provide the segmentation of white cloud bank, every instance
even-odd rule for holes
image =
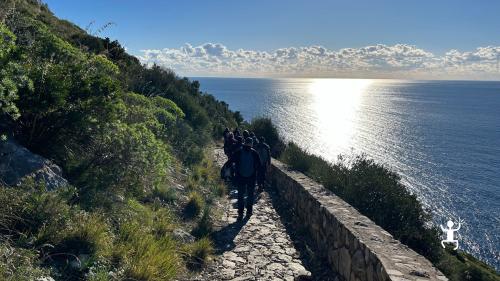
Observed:
[[[412,45],[400,44],[390,46],[381,44],[359,48],[348,48],[337,50],[328,49],[321,46],[297,47],[282,48],[271,52],[240,49],[232,50],[221,44],[208,43],[198,46],[187,44],[177,49],[142,50],[138,58],[147,65],[157,64],[172,69],[181,75],[190,76],[240,76],[301,77],[341,77],[364,78],[405,78],[428,79],[473,79],[496,80],[500,79],[499,61],[500,57],[500,47],[480,47],[472,51],[462,52],[455,50],[451,50],[440,56]]]

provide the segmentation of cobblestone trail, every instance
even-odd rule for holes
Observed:
[[[216,247],[216,257],[203,272],[190,280],[285,280],[289,281],[296,280],[310,280],[311,273],[304,267],[303,262],[299,259],[300,255],[280,219],[279,215],[275,209],[269,193],[265,192],[257,194],[253,216],[241,222],[236,221],[237,217],[236,200],[237,190],[231,190],[222,219],[218,222],[219,228],[214,235]],[[226,159],[221,150],[216,150],[216,157],[218,164],[222,165]]]

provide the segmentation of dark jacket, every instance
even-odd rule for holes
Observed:
[[[230,155],[231,154],[233,149],[234,149],[234,145],[238,142],[233,138],[226,138],[224,142],[224,151],[226,155]]]
[[[271,163],[271,154],[269,145],[268,145],[265,143],[260,142],[255,148],[259,155],[261,160],[261,165],[264,166],[269,166]]]
[[[235,172],[237,177],[255,177],[257,172],[261,170],[261,164],[260,157],[256,150],[252,148],[247,146],[243,146],[242,148],[237,150],[231,155],[230,162],[235,164]]]
[[[237,141],[236,141],[229,147],[228,152],[229,150],[229,155],[231,155],[237,151],[241,149],[242,149],[243,145],[244,144],[242,144]]]
[[[226,140],[230,132],[230,131],[227,127],[223,132],[223,136],[224,140]]]

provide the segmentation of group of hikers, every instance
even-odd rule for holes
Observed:
[[[259,191],[263,191],[265,181],[266,173],[270,166],[271,162],[271,158],[270,147],[265,141],[264,137],[257,138],[255,134],[246,130],[242,132],[237,128],[232,131],[227,127],[223,132],[224,142],[224,152],[227,156],[228,160],[224,165],[221,171],[221,176],[226,179],[231,178],[238,188],[238,221],[242,221],[245,204],[247,209],[246,216],[249,217],[252,215],[254,199],[255,188],[256,182],[259,187]],[[245,194],[247,195],[246,204],[244,198]]]

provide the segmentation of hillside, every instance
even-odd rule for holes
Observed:
[[[200,91],[199,84],[177,76],[171,71],[155,66],[147,68],[126,52],[118,42],[93,36],[71,23],[56,18],[45,4],[31,0],[16,1],[0,0],[0,133],[3,140],[13,140],[61,167],[63,175],[70,184],[48,193],[43,183],[28,178],[15,188],[0,185],[0,231],[1,237],[0,280],[33,280],[47,275],[59,280],[108,280],[110,275],[119,279],[168,280],[201,264],[211,249],[211,242],[203,237],[209,229],[210,203],[225,192],[205,152],[213,137],[220,135],[224,125],[235,126],[242,118],[229,110],[227,105]],[[201,238],[193,239],[188,231]]]
[[[352,165],[342,164],[334,165],[304,151],[294,144],[284,145],[270,119],[257,119],[248,125],[238,112],[229,111],[228,105],[201,91],[199,83],[176,75],[173,71],[156,66],[146,67],[135,57],[128,54],[119,42],[97,36],[108,26],[99,27],[93,34],[67,21],[59,19],[39,0],[0,0],[0,142],[17,147],[36,158],[40,165],[48,164],[59,179],[55,189],[33,176],[26,178],[18,184],[8,184],[0,181],[0,280],[13,280],[170,280],[190,275],[202,267],[213,250],[213,242],[206,237],[211,233],[215,206],[226,190],[212,159],[213,146],[225,127],[249,128],[260,136],[264,136],[272,146],[272,154],[291,166],[323,184],[404,243],[433,262],[452,280],[498,280],[498,275],[491,268],[463,252],[445,251],[440,248],[436,230],[428,227],[430,219],[415,196],[410,194],[400,182],[399,176],[368,159],[360,158]]]

